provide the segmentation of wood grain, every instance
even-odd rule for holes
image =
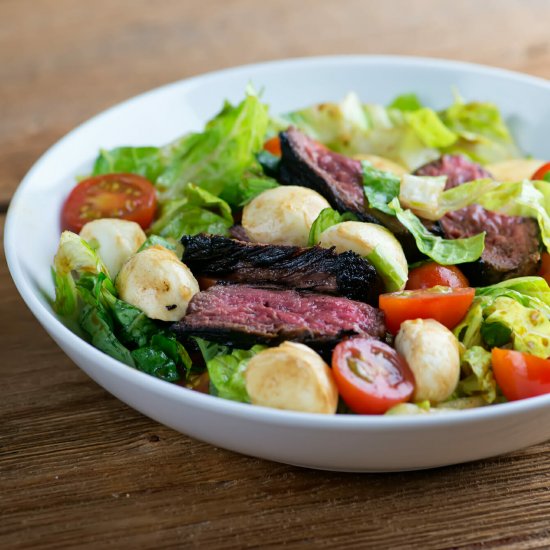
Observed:
[[[503,457],[425,472],[372,475],[337,474],[305,470],[245,457],[192,440],[145,418],[107,394],[65,357],[33,318],[17,294],[2,259],[0,270],[2,357],[0,364],[0,548],[152,548],[181,546],[208,548],[275,547],[466,548],[550,548],[550,443]],[[335,53],[393,53],[447,57],[503,66],[550,78],[550,51],[547,31],[550,3],[543,0],[381,1],[247,0],[157,1],[2,0],[0,8],[0,206],[5,206],[23,175],[42,152],[75,125],[112,104],[147,89],[194,74],[232,65],[282,57]]]

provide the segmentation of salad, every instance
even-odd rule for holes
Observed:
[[[439,112],[423,104],[415,94],[400,95],[387,106],[363,103],[352,92],[340,103],[326,103],[275,116],[252,88],[238,105],[226,104],[201,132],[190,133],[165,146],[125,147],[100,151],[90,174],[75,185],[62,207],[60,244],[51,269],[55,288],[54,309],[67,325],[101,351],[130,366],[160,379],[227,399],[276,408],[327,414],[428,414],[495,404],[550,392],[550,167],[550,163],[522,156],[496,105],[484,102],[467,102],[457,94],[450,106]]]

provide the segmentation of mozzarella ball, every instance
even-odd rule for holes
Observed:
[[[246,383],[246,389],[253,404],[280,409],[327,414],[335,414],[338,402],[338,391],[330,368],[317,353],[305,345],[291,342],[285,342],[278,347],[266,349],[255,356],[249,361],[244,375]]]
[[[114,280],[123,264],[135,253],[146,240],[146,236],[143,230],[136,222],[112,218],[105,218],[91,221],[85,224],[80,232],[80,237],[86,241],[97,253],[107,268],[110,277]]]
[[[316,192],[308,188],[297,186],[280,186],[265,191],[256,197],[243,209],[242,224],[250,238],[255,242],[271,244],[281,244],[301,246],[307,245],[310,228],[322,210],[331,207],[326,199]]]
[[[365,160],[371,163],[373,167],[379,170],[393,173],[395,175],[400,176],[410,173],[407,169],[401,165],[387,158],[375,155],[367,154],[359,154],[354,156],[355,159],[360,160]]]
[[[319,244],[323,247],[335,247],[337,252],[351,251],[371,261],[384,281],[387,291],[393,291],[402,290],[405,286],[408,276],[408,264],[401,245],[392,233],[387,229],[379,225],[371,223],[351,221],[347,221],[331,226],[321,233]],[[388,264],[394,270],[391,277],[386,273]],[[372,254],[376,249],[376,255]]]
[[[487,165],[486,168],[493,176],[497,181],[510,181],[514,182],[521,181],[525,179],[531,179],[532,175],[545,163],[545,161],[534,159],[520,158],[522,159],[513,159]]]
[[[116,286],[121,299],[141,309],[148,317],[165,321],[179,321],[185,314],[189,303],[193,296],[199,292],[199,285],[189,268],[179,260],[173,252],[161,246],[151,246],[130,258],[122,267],[116,280]]]
[[[458,384],[460,372],[460,365],[459,344],[453,333],[440,323],[432,319],[417,319],[403,322],[395,340],[395,349],[407,362],[415,377],[415,389],[412,396],[412,401],[422,401],[427,400],[433,403],[442,402],[452,394]]]

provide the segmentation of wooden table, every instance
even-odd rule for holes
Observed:
[[[149,420],[116,400],[84,375],[51,341],[19,299],[3,261],[0,267],[2,355],[0,370],[0,548],[58,548],[79,546],[93,548],[300,546],[399,548],[550,548],[550,443],[491,460],[423,472],[382,475],[355,475],[310,471],[241,456],[195,441]],[[1,0],[0,7],[0,203],[3,219],[10,197],[22,177],[42,152],[77,124],[118,101],[161,84],[206,71],[260,60],[330,53],[400,53],[452,58],[492,64],[550,78],[549,1],[540,0],[442,0],[325,1],[305,0],[149,1]]]

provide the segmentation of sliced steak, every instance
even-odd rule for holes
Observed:
[[[383,313],[370,305],[345,298],[312,293],[229,284],[214,286],[195,295],[189,305],[186,316],[172,327],[178,338],[183,339],[189,336],[196,336],[227,345],[245,348],[259,342],[274,345],[286,340],[301,342],[323,349],[333,346],[343,337],[351,335],[366,335],[381,339],[385,333]]]
[[[184,236],[181,241],[184,246],[183,262],[190,268],[195,275],[214,279],[253,284],[257,286],[281,286],[297,290],[309,290],[327,294],[338,295],[369,303],[377,303],[378,297],[383,290],[383,284],[374,267],[366,260],[351,251],[338,254],[332,249],[317,247],[305,248],[294,246],[273,245],[248,243],[220,236],[202,234],[194,236]]]
[[[439,222],[446,237],[451,239],[469,237],[486,231],[485,248],[481,257],[477,262],[461,265],[471,284],[475,286],[485,286],[507,279],[536,274],[541,257],[538,226],[536,220],[518,216],[510,216],[491,212],[478,205],[472,205],[446,215]]]
[[[523,217],[503,215],[491,212],[478,205],[472,205],[457,211],[446,214],[439,222],[443,235],[450,239],[470,237],[485,231],[485,248],[479,261],[461,265],[471,284],[477,286],[492,284],[507,279],[536,273],[540,259],[540,245],[538,225],[535,220]],[[461,156],[455,155],[444,155],[439,159],[421,167],[414,173],[418,175],[433,176],[448,175],[445,190],[469,181],[482,178],[492,178],[491,174],[479,165]]]
[[[280,183],[291,185],[299,185],[313,189],[325,197],[334,209],[340,212],[352,212],[361,220],[385,226],[395,235],[402,245],[408,260],[412,262],[422,257],[411,234],[396,218],[370,207],[364,196],[362,170],[361,162],[329,150],[293,127],[280,134],[281,149],[282,153],[279,172]]]
[[[314,189],[326,198],[333,208],[341,212],[352,212],[362,219],[366,219],[364,194],[362,186],[362,172],[360,162],[340,154],[333,152],[296,129],[292,127],[280,134],[281,150],[281,159],[279,175],[282,183],[292,185],[299,185]]]
[[[245,228],[241,225],[233,225],[233,226],[229,228],[229,232],[232,238],[236,239],[240,241],[249,242],[250,240]]]
[[[489,178],[493,179],[493,176],[479,164],[475,163],[460,155],[444,155],[438,159],[422,166],[415,171],[415,175],[426,176],[437,176],[446,175],[447,179],[445,189],[449,189],[470,181],[477,179]]]

